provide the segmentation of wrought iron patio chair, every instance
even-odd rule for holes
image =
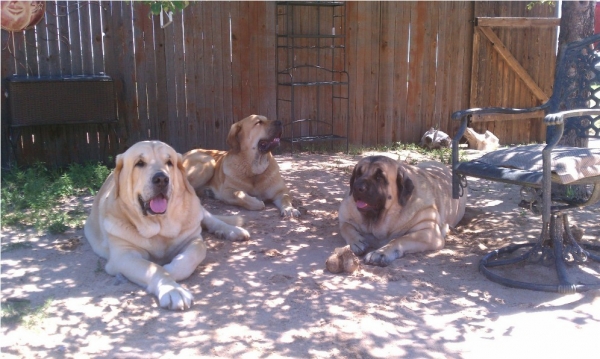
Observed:
[[[600,287],[600,276],[592,275],[591,283],[575,283],[567,271],[567,266],[574,266],[578,269],[589,268],[592,261],[600,262],[600,245],[583,243],[573,235],[569,223],[569,210],[591,205],[600,200],[600,149],[561,146],[557,145],[563,134],[573,130],[578,137],[600,137],[600,55],[592,47],[600,41],[600,33],[580,41],[569,44],[561,53],[556,70],[553,93],[548,101],[539,106],[525,109],[491,107],[462,110],[453,113],[452,119],[461,122],[452,144],[453,198],[463,195],[467,177],[473,177],[506,183],[520,185],[522,196],[532,210],[542,215],[541,232],[537,241],[532,243],[512,244],[489,253],[480,260],[479,269],[488,279],[506,286],[548,292],[569,293],[580,292]],[[546,115],[544,121],[546,125],[546,145],[531,145],[506,148],[490,152],[478,159],[466,162],[459,162],[459,144],[473,115],[498,113],[517,114],[533,112],[543,110]],[[500,269],[514,268],[521,262],[541,263],[554,266],[557,278],[555,283],[541,283],[519,280],[519,274],[508,274]],[[586,185],[587,198],[562,198],[552,193],[553,184]],[[600,219],[596,222],[600,228]]]

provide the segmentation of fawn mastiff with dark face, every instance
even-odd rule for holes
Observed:
[[[183,159],[188,179],[199,195],[206,193],[210,196],[230,204],[237,205],[250,210],[261,210],[265,208],[265,201],[272,201],[278,208],[282,216],[298,217],[301,213],[292,206],[292,201],[285,183],[280,174],[279,167],[271,152],[278,146],[282,132],[282,125],[280,121],[270,120],[263,116],[257,115],[252,115],[233,124],[227,138],[227,143],[230,147],[230,151],[225,151],[198,149],[192,150],[184,154]]]
[[[341,202],[339,214],[341,234],[355,255],[366,255],[364,259],[367,264],[385,266],[405,254],[430,250],[438,250],[444,247],[446,235],[450,226],[454,226],[463,218],[466,201],[466,195],[457,200],[452,200],[451,189],[451,172],[445,165],[435,162],[425,162],[413,167],[384,156],[370,156],[362,159],[355,165],[350,182],[350,195]]]

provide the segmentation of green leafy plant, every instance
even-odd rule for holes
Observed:
[[[165,11],[166,13],[171,12],[181,11],[189,5],[189,1],[142,1],[142,3],[150,6],[150,15],[160,15],[161,11]]]
[[[527,10],[531,10],[537,5],[547,4],[552,7],[556,6],[554,1],[543,0],[539,0],[541,1],[537,1],[529,2],[526,6]]]

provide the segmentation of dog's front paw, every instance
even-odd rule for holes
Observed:
[[[366,264],[375,265],[383,267],[388,266],[394,260],[402,256],[396,251],[390,252],[380,249],[369,253],[365,256],[364,260]]]
[[[267,207],[266,206],[265,204],[262,200],[256,199],[253,200],[255,201],[248,201],[246,205],[245,206],[247,209],[256,211],[263,210]]]
[[[289,206],[291,207],[286,207],[281,210],[281,216],[284,217],[288,217],[292,218],[297,217],[295,218],[300,217],[301,214],[299,210],[295,209],[296,208]]]
[[[163,284],[159,286],[157,295],[160,307],[172,310],[186,310],[190,308],[193,303],[193,296],[190,292],[179,285],[180,284],[174,283],[176,284]]]
[[[352,243],[350,246],[351,251],[358,256],[360,256],[364,254],[367,250],[369,248],[368,244],[362,241],[357,241],[359,242]]]
[[[234,241],[244,241],[249,239],[250,235],[248,231],[243,228],[235,226],[227,226],[229,227],[215,231],[215,235],[223,239]]]

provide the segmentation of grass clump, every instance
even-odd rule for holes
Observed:
[[[49,298],[41,305],[37,307],[32,307],[29,300],[20,300],[10,299],[2,303],[1,312],[2,324],[15,324],[24,325],[28,328],[33,328],[40,324],[47,316],[47,311],[50,307],[54,299]]]
[[[54,233],[61,233],[70,228],[75,228],[81,226],[85,218],[85,212],[79,204],[66,211],[61,205],[72,197],[88,194],[93,195],[97,192],[110,172],[108,168],[101,164],[71,165],[65,170],[50,170],[39,163],[27,169],[15,169],[2,172],[1,185],[1,214],[2,226],[33,226],[38,230]]]

